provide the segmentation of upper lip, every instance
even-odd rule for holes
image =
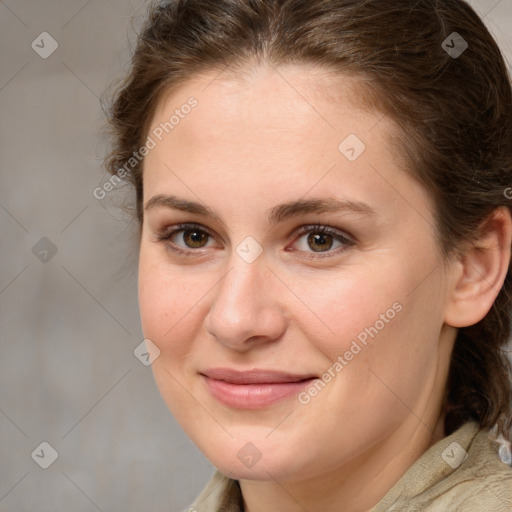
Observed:
[[[212,368],[199,372],[203,375],[213,379],[235,384],[263,384],[280,383],[297,382],[314,378],[316,377],[311,374],[295,374],[272,370],[262,369],[255,369],[247,371],[241,371],[225,368]]]

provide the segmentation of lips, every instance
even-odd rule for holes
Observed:
[[[215,368],[200,372],[205,376],[213,379],[235,384],[260,384],[289,383],[298,382],[315,378],[313,374],[307,374],[301,375],[282,372],[271,370],[260,370],[242,371],[220,368]]]
[[[271,370],[261,370],[239,371],[223,368],[215,368],[200,372],[210,394],[221,403],[235,409],[259,409],[292,397],[297,394],[316,377],[310,374],[295,374]]]

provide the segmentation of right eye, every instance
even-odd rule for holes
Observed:
[[[179,224],[172,226],[168,226],[157,233],[157,240],[161,242],[165,242],[168,248],[173,251],[182,254],[190,254],[195,252],[199,249],[205,248],[212,237],[212,235],[202,227],[196,224]]]

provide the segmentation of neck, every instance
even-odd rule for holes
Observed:
[[[245,512],[256,512],[266,510],[279,510],[279,512],[339,512],[342,503],[344,512],[368,512],[380,501],[407,470],[428,448],[444,437],[444,410],[439,417],[433,428],[429,428],[413,416],[398,429],[363,454],[343,466],[305,481],[279,481],[275,479],[266,481],[240,480]]]

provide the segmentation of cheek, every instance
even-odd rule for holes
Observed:
[[[403,299],[405,286],[401,275],[389,280],[390,274],[374,268],[367,267],[359,271],[346,270],[334,276],[328,274],[323,277],[313,276],[307,279],[295,279],[294,292],[306,306],[297,318],[309,339],[317,341],[332,360],[349,349],[353,340],[358,340],[363,343],[372,339],[368,331],[375,333],[375,326],[379,332],[387,329],[390,324],[398,321],[399,302]]]
[[[138,281],[139,279],[138,291],[140,315],[144,337],[150,339],[160,350],[164,358],[172,351],[174,361],[184,355],[186,350],[200,325],[198,314],[200,310],[200,302],[206,291],[204,283],[196,277],[186,275],[182,272],[173,272],[163,264],[150,262],[150,256],[141,251]]]
[[[439,338],[442,325],[442,305],[438,276],[434,275],[422,282],[421,286],[415,287],[420,279],[410,266],[411,273],[402,268],[402,273],[382,273],[387,277],[372,282],[386,291],[379,294],[373,293],[361,283],[356,292],[364,301],[352,305],[357,324],[352,323],[349,309],[345,313],[345,321],[340,317],[339,325],[343,322],[351,328],[351,336],[345,339],[343,358],[349,360],[347,364],[344,384],[340,378],[337,386],[346,385],[347,396],[358,397],[359,402],[375,404],[383,415],[386,411],[392,416],[399,417],[410,413],[409,404],[417,404],[419,400],[426,400],[425,390],[432,390],[439,370]],[[375,409],[365,411],[369,422]]]
[[[325,370],[338,375],[343,371],[344,379],[334,379],[338,386],[349,386],[352,393],[360,393],[362,389],[378,398],[379,392],[389,393],[385,385],[378,381],[377,375],[394,388],[417,393],[414,382],[424,382],[430,379],[429,373],[436,364],[438,353],[437,341],[442,323],[440,285],[435,274],[418,286],[418,275],[426,274],[427,270],[420,268],[412,262],[407,266],[405,257],[355,271],[349,270],[333,278],[296,280],[294,291],[308,306],[298,318],[303,333],[310,342],[326,356],[324,360]],[[340,362],[335,368],[331,367],[336,361]]]
[[[186,390],[192,389],[193,384],[190,380],[193,374],[188,366],[195,339],[202,325],[200,301],[207,291],[199,280],[186,275],[182,272],[171,271],[169,266],[161,262],[157,263],[158,259],[155,255],[146,254],[141,250],[139,269],[139,288],[138,292],[140,315],[144,338],[151,340],[160,350],[159,356],[151,366],[154,378],[161,395],[169,409],[184,428],[191,428],[181,422],[187,420],[188,416],[182,413],[190,408],[190,395]]]

